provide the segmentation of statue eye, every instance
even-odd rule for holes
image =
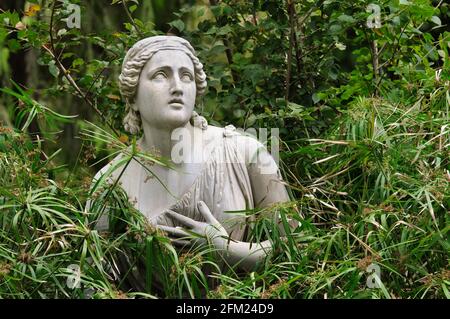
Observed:
[[[186,82],[189,82],[194,80],[194,79],[191,73],[185,72],[181,75],[181,79]]]
[[[159,71],[155,73],[152,77],[152,79],[159,80],[163,80],[167,78],[166,74],[162,71]]]

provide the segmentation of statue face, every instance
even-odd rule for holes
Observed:
[[[134,108],[140,112],[142,122],[143,126],[148,125],[161,128],[175,128],[185,125],[190,119],[195,104],[196,92],[196,88],[194,68],[192,60],[183,51],[167,50],[163,50],[154,54],[144,67],[140,75],[135,102]]]

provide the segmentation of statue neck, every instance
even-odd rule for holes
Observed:
[[[144,125],[143,128],[144,133],[142,137],[139,142],[139,144],[143,150],[148,152],[153,153],[157,152],[157,154],[171,160],[171,154],[173,146],[178,142],[172,139],[172,135],[173,131],[177,128],[164,128],[152,126]],[[183,126],[178,128],[187,128],[192,135],[194,128],[189,121]]]

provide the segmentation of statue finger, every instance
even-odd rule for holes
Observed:
[[[180,214],[170,210],[169,210],[165,212],[168,215],[172,218],[184,225],[192,228],[195,227],[195,223],[197,223],[192,219]]]
[[[197,204],[199,210],[202,215],[205,219],[207,223],[212,224],[218,223],[216,219],[211,212],[209,208],[203,201],[199,201]]]
[[[190,246],[192,245],[191,241],[187,240],[175,239],[171,239],[171,242],[173,245],[181,247]]]
[[[157,227],[170,235],[171,235],[179,237],[188,237],[189,235],[181,228],[160,225]]]

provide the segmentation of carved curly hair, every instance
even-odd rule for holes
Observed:
[[[196,92],[197,96],[203,95],[207,86],[206,75],[203,69],[203,66],[196,55],[195,50],[187,40],[176,36],[152,36],[136,42],[133,46],[127,53],[122,65],[122,70],[119,79],[119,86],[122,96],[125,100],[127,113],[123,121],[125,130],[132,134],[138,134],[141,129],[141,119],[138,111],[133,110],[132,106],[135,98],[140,75],[143,68],[155,53],[164,50],[180,50],[187,54],[192,61],[194,66],[195,79],[196,85]],[[191,119],[194,125],[206,129],[206,120],[194,111]]]

